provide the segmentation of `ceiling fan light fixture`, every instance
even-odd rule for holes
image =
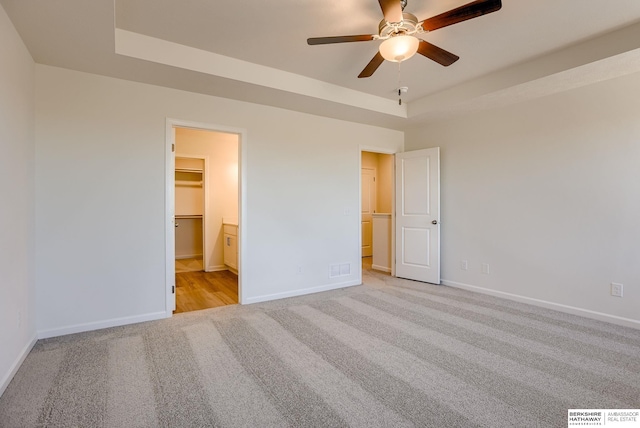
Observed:
[[[401,34],[399,35],[393,36],[383,41],[379,47],[379,51],[384,59],[393,62],[401,62],[410,58],[417,52],[419,44],[419,39],[410,35]]]

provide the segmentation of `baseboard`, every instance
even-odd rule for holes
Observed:
[[[226,265],[216,265],[212,266],[207,266],[205,270],[205,272],[212,272],[228,270],[228,269]]]
[[[391,268],[389,267],[374,265],[372,263],[372,269],[389,273],[391,273]]]
[[[42,339],[78,333],[125,325],[167,318],[168,317],[167,312],[164,311],[158,312],[128,317],[117,318],[101,321],[93,322],[46,330],[39,330],[37,335],[38,339]]]
[[[544,308],[551,309],[570,314],[584,317],[623,326],[640,329],[640,320],[636,320],[585,309],[562,304],[533,298],[471,285],[443,279],[441,282],[444,285],[476,292],[503,298]]]
[[[20,353],[11,367],[8,373],[4,376],[0,382],[0,397],[4,393],[9,384],[21,366],[27,356],[37,341],[38,337],[34,335],[31,340],[27,343]]]
[[[249,304],[263,302],[280,299],[299,296],[348,287],[362,284],[362,280],[352,280],[346,282],[329,284],[320,286],[303,289],[301,289],[285,292],[259,296],[243,299],[243,304]]]
[[[176,253],[175,258],[176,260],[189,259],[202,259],[203,255],[201,254],[197,254],[177,255]]]

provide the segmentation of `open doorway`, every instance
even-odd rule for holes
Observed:
[[[362,267],[363,271],[374,270],[388,273],[392,273],[392,217],[394,173],[394,156],[390,154],[362,151],[361,156],[361,221]]]
[[[239,303],[238,252],[239,189],[238,164],[239,134],[175,126],[175,181],[175,211],[175,248],[175,313],[187,312]]]

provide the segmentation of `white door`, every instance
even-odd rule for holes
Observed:
[[[395,275],[400,277],[425,282],[440,284],[440,188],[439,165],[439,148],[428,149],[396,154],[396,264]]]
[[[375,170],[368,168],[362,168],[362,177],[361,181],[362,185],[362,191],[361,195],[362,201],[361,223],[362,227],[362,257],[367,257],[372,256],[372,250],[373,232],[372,224],[373,214],[375,213],[376,197]]]

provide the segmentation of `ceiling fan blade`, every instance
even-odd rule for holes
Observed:
[[[373,58],[358,76],[358,78],[364,78],[372,76],[373,74],[384,61],[384,59],[378,51]]]
[[[316,45],[329,44],[350,42],[369,41],[374,40],[376,36],[370,35],[353,35],[351,36],[338,36],[324,37],[308,38],[306,42],[310,45]]]
[[[501,0],[477,0],[449,11],[425,20],[421,22],[423,30],[431,31],[484,15],[501,9],[502,5]]]
[[[378,0],[383,13],[385,21],[392,23],[397,23],[402,22],[403,18],[401,2],[400,0]]]
[[[456,62],[459,58],[458,56],[434,45],[423,40],[420,40],[418,49],[418,53],[444,66],[448,66]]]

